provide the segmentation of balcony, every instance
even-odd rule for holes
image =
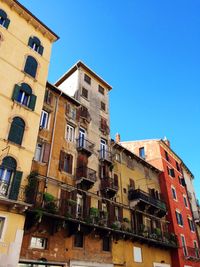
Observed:
[[[135,190],[132,188],[130,188],[128,194],[128,198],[130,202],[130,206],[133,207],[138,206],[141,210],[145,210],[151,214],[151,213],[157,215],[158,217],[162,217],[166,215],[167,212],[166,205],[164,202],[158,199],[153,198],[151,195],[139,189]]]
[[[103,149],[102,148],[99,152],[99,158],[101,162],[105,162],[110,165],[112,165],[113,160],[112,159],[112,153],[110,151]]]
[[[76,140],[77,142],[77,150],[81,152],[86,153],[89,157],[94,151],[94,144],[88,140],[84,138],[81,137]]]
[[[113,196],[117,193],[118,189],[118,185],[116,184],[115,183],[113,178],[109,177],[105,177],[101,179],[101,191],[103,192],[106,197],[110,198],[115,197]]]
[[[86,189],[87,190],[91,188],[97,180],[96,171],[87,167],[83,166],[78,168],[77,167],[76,174],[76,180],[77,184],[81,185],[82,189]]]
[[[185,255],[184,257],[188,260],[198,262],[200,261],[200,250],[199,248],[187,247],[182,248],[184,249],[184,253]]]

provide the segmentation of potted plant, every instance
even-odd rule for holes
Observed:
[[[131,227],[130,224],[130,220],[129,219],[125,217],[124,219],[123,217],[123,222],[121,223],[121,227],[123,231],[130,231]]]

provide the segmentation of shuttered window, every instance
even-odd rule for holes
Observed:
[[[50,149],[50,144],[48,143],[37,143],[35,153],[34,160],[40,162],[48,163],[49,159]]]
[[[0,25],[7,29],[8,29],[9,23],[10,25],[10,20],[9,20],[5,11],[1,9],[0,10]]]
[[[63,151],[61,151],[60,154],[59,166],[59,170],[64,171],[68,173],[72,174],[73,158],[74,157],[70,154],[68,154]]]
[[[14,100],[21,104],[22,105],[27,107],[33,110],[35,109],[36,99],[37,98],[33,93],[32,95],[32,90],[30,86],[28,84],[24,83],[20,84],[22,85],[18,85],[16,84],[13,91],[12,99],[14,102]]]
[[[31,56],[28,56],[26,60],[26,61],[24,69],[24,73],[25,72],[34,78],[36,77],[36,75],[38,64],[35,58]]]
[[[41,55],[43,54],[43,49],[44,51],[43,45],[42,47],[41,42],[37,37],[33,36],[35,37],[30,37],[28,42],[28,46],[30,47],[35,51]]]
[[[11,125],[9,134],[8,139],[8,140],[20,145],[21,145],[24,133],[25,125],[24,121],[20,118],[19,117],[15,117],[12,122]]]
[[[176,211],[175,214],[176,212],[176,217],[178,225],[183,226],[183,221],[182,214],[180,212]]]

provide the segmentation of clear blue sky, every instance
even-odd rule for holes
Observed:
[[[156,138],[162,138],[166,136],[170,139],[172,148],[179,154],[195,176],[195,186],[198,197],[200,198],[200,72],[200,0],[174,0],[163,1],[155,0],[84,0],[69,1],[63,0],[56,1],[42,0],[20,0],[24,5],[60,36],[60,40],[54,44],[51,61],[49,76],[49,81],[54,82],[80,58],[84,62],[114,87],[110,95],[111,130],[112,138],[118,131],[121,135],[122,140],[132,140]]]

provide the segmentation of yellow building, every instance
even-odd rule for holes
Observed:
[[[130,238],[114,241],[112,251],[114,266],[145,267],[171,267],[171,260],[170,251],[175,245],[174,235],[169,233],[168,228],[168,223],[165,218],[166,212],[167,212],[165,204],[161,199],[159,180],[160,171],[122,146],[118,142],[113,142],[114,167],[113,168],[114,176],[118,178],[119,189],[115,200],[123,206],[123,223],[125,228],[131,228],[134,236]],[[115,218],[117,215],[117,211],[115,211]],[[119,141],[119,136],[115,139]]]
[[[0,266],[4,267],[8,266],[12,267],[16,267],[19,257],[23,233],[24,219],[25,221],[24,212],[29,205],[24,202],[24,193],[34,154],[45,90],[52,43],[58,39],[58,36],[54,33],[17,1],[13,0],[0,0],[0,89],[0,107],[1,105],[0,118]]]

